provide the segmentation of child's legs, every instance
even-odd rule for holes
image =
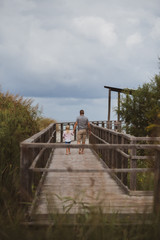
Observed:
[[[66,154],[70,153],[69,152],[69,148],[66,148]]]
[[[66,154],[70,153],[69,152],[68,146],[66,149]],[[67,140],[66,142],[65,140],[65,144],[68,144]]]
[[[66,150],[66,154],[69,154],[70,152],[70,147],[67,147]],[[70,144],[72,142],[65,142],[66,144]]]

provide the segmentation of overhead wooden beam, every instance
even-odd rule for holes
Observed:
[[[117,88],[108,86],[104,86],[104,88],[111,89],[109,90],[121,93],[125,93],[126,92],[132,95],[132,93],[136,90],[132,89],[125,88],[121,89],[123,88]]]

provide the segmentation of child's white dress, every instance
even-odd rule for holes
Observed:
[[[73,131],[64,131],[63,136],[63,137],[65,141],[65,143],[69,144],[70,142],[71,144],[71,136],[73,136]]]

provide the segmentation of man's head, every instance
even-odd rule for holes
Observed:
[[[80,110],[80,115],[84,115],[84,110]]]

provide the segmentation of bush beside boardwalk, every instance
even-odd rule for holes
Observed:
[[[41,116],[38,105],[32,107],[33,99],[24,99],[20,96],[11,94],[9,92],[5,93],[0,92],[0,174],[1,172],[0,179],[0,224],[2,230],[4,226],[16,222],[22,214],[20,209],[19,196],[19,179],[20,157],[20,142],[38,132],[40,128],[45,127],[46,122]],[[49,120],[47,119],[47,125]]]
[[[13,205],[17,202],[18,205],[19,195],[19,173],[20,163],[19,165],[20,157],[20,142],[25,139],[32,135],[38,131],[39,131],[37,120],[40,114],[38,110],[38,106],[32,107],[32,99],[25,100],[21,97],[17,95],[15,96],[7,92],[8,93],[0,93],[0,167],[1,175],[0,192],[1,214],[5,214],[8,218],[12,219],[12,213]]]
[[[20,142],[28,138],[38,132],[42,129],[48,126],[51,122],[55,122],[54,120],[46,118],[42,118],[39,110],[38,105],[32,106],[33,101],[30,99],[25,100],[21,97],[17,95],[15,96],[7,92],[6,94],[0,92],[0,157],[1,185],[1,192],[0,197],[1,205],[2,207],[6,203],[6,199],[11,199],[12,201],[14,197],[18,198],[19,190],[19,172],[20,162],[19,164],[20,158]]]

